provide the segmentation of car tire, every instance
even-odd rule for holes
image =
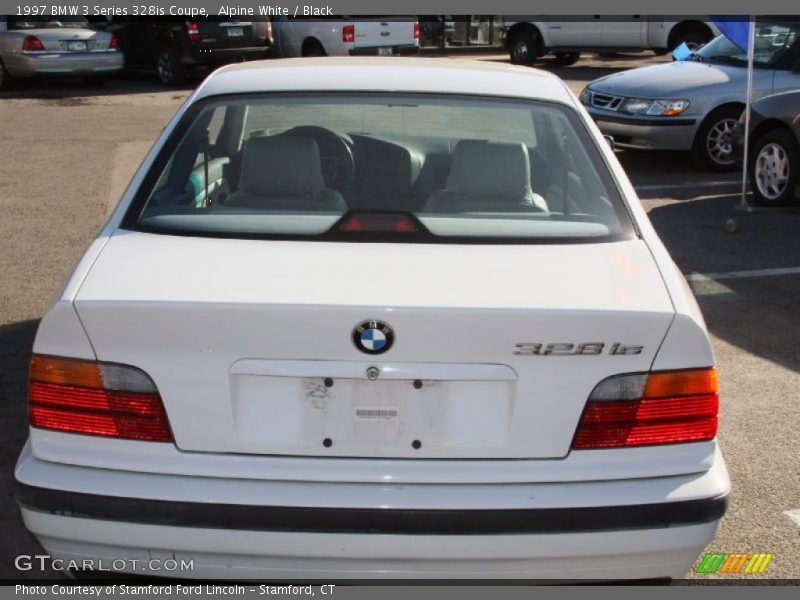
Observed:
[[[540,46],[538,33],[532,30],[530,31],[521,31],[513,35],[509,43],[509,53],[511,64],[530,66],[538,59]]]
[[[723,172],[736,170],[737,166],[733,152],[733,142],[731,136],[743,109],[735,106],[725,106],[715,110],[705,118],[695,137],[692,152],[694,158],[698,165],[710,171]]]
[[[750,185],[755,203],[764,206],[781,206],[800,201],[800,145],[791,132],[784,129],[772,129],[758,138],[752,146],[752,153],[749,163],[749,171]]]
[[[303,57],[322,57],[327,56],[323,47],[319,42],[315,41],[308,41],[303,45],[302,54]]]
[[[185,83],[186,74],[184,69],[180,64],[176,53],[173,49],[165,47],[159,50],[157,57],[157,75],[162,84],[169,86],[177,86]]]
[[[11,78],[8,74],[1,60],[0,62],[0,90],[4,90],[9,88],[11,84]]]
[[[576,63],[580,59],[581,53],[579,52],[559,52],[555,53],[555,57],[554,64],[560,66],[570,66]]]

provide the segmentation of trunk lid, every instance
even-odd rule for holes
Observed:
[[[108,49],[109,43],[111,38],[110,34],[87,29],[71,28],[47,28],[23,30],[18,30],[17,33],[24,34],[22,37],[30,35],[40,39],[46,51],[57,53],[83,52]]]
[[[648,370],[673,317],[673,307],[650,253],[641,239],[608,244],[548,245],[446,245],[327,243],[210,239],[122,232],[111,237],[76,295],[75,305],[99,359],[139,366],[152,376],[163,398],[178,447],[182,450],[276,455],[429,458],[550,458],[566,456],[586,398],[597,382],[613,374]],[[358,324],[373,319],[389,324],[394,331],[394,344],[385,354],[369,355],[357,349],[352,333]],[[600,344],[601,354],[530,354],[533,344]],[[614,343],[644,346],[639,355],[610,354]],[[369,380],[370,366],[379,370],[378,379]]]
[[[262,46],[267,43],[267,32],[269,25],[266,21],[240,21],[235,19],[219,21],[203,19],[197,22],[200,34],[200,45],[207,49],[224,49]]]

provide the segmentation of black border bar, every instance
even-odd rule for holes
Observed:
[[[592,507],[531,509],[383,509],[265,506],[201,503],[106,496],[41,488],[16,482],[14,496],[19,506],[32,510],[70,517],[97,519],[141,524],[254,531],[329,533],[470,535],[509,534],[552,534],[664,528],[708,523],[720,519],[727,509],[728,496],[697,500],[650,504]]]

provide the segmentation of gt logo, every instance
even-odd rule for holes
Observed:
[[[516,344],[514,354],[528,356],[541,355],[602,355],[605,347],[605,343],[600,342],[576,343],[520,343]],[[611,345],[607,353],[610,355],[636,355],[641,354],[644,346],[634,345],[628,345],[617,342]]]

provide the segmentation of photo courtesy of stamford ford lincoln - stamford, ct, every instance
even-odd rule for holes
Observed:
[[[436,598],[530,598],[532,593],[625,596],[702,594],[796,596],[800,575],[800,7],[786,0],[673,0],[668,7],[625,0],[394,0],[294,4],[173,0],[28,3],[0,0],[0,599],[57,596]]]

